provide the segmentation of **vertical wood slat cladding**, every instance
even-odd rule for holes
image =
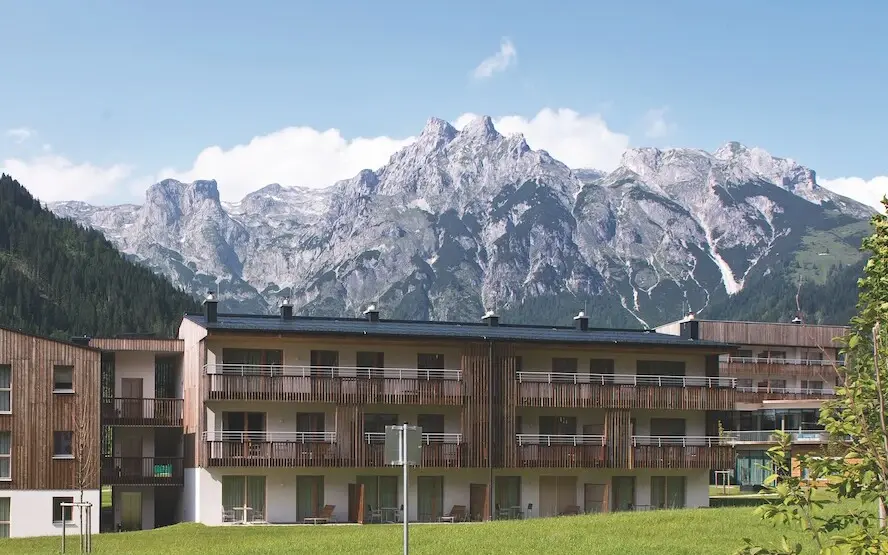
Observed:
[[[464,347],[461,359],[461,366],[466,390],[466,401],[463,412],[464,432],[467,445],[467,466],[472,467],[487,467],[488,461],[490,440],[488,430],[488,404],[490,400],[490,383],[489,346],[485,343],[470,343]]]
[[[81,464],[85,479],[84,486],[89,489],[99,488],[100,442],[100,351],[19,333],[0,328],[0,364],[10,365],[12,372],[12,414],[0,416],[0,430],[12,432],[12,481],[0,483],[0,489],[73,489],[78,487],[76,475]],[[74,452],[82,439],[89,454],[78,460],[53,460],[53,439],[55,431],[74,431]],[[53,394],[53,370],[55,365],[73,366],[74,392],[70,394]]]
[[[517,367],[516,350],[514,344],[495,346],[495,359],[498,364],[499,379],[502,389],[500,400],[499,411],[496,406],[493,413],[502,415],[501,421],[498,428],[500,452],[495,464],[500,467],[509,468],[518,466],[519,457],[516,436],[519,431],[516,426],[517,422],[516,416],[517,408],[515,401],[517,397]]]
[[[605,411],[605,434],[607,461],[608,466],[614,468],[632,468],[632,451],[631,444],[632,428],[630,411],[621,409],[610,409]]]
[[[204,379],[209,398],[213,400],[281,401],[304,402],[345,403],[354,404],[459,405],[463,404],[463,382],[458,380],[445,380],[402,378],[366,378],[311,376],[293,376],[206,374]]]
[[[517,384],[518,394],[518,404],[525,407],[562,408],[619,408],[689,410],[733,410],[735,389],[727,387],[711,387],[699,386],[677,387],[649,385],[570,383],[521,382]]]
[[[156,352],[183,352],[184,348],[184,341],[180,339],[156,338],[92,338],[89,342],[89,346],[108,351],[133,351]]]
[[[709,340],[739,345],[758,345],[795,346],[815,348],[838,348],[842,346],[834,338],[844,336],[847,332],[847,328],[839,326],[803,325],[796,324],[700,320],[699,325],[700,339]]]
[[[184,347],[182,363],[183,397],[183,439],[184,463],[185,468],[193,468],[206,460],[204,442],[200,441],[204,426],[201,415],[205,412],[204,402],[206,398],[203,389],[202,371],[206,361],[206,350],[205,339],[207,334],[206,329],[186,319],[180,325],[179,336],[183,341]]]
[[[664,469],[672,468],[679,469],[697,469],[730,470],[735,467],[734,450],[731,446],[721,445],[706,446],[654,445],[635,445],[633,449],[633,468]]]
[[[828,382],[835,380],[836,372],[831,363],[827,361],[826,363],[804,364],[794,363],[790,361],[781,361],[764,359],[755,361],[744,361],[735,358],[720,362],[721,373],[726,376],[747,375],[789,375],[808,376],[815,379],[820,378]]]

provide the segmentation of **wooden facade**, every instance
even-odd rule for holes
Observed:
[[[814,361],[803,363],[799,361],[732,357],[720,362],[720,372],[726,375],[746,375],[773,376],[788,375],[823,379],[828,382],[836,380],[837,372],[830,361]]]
[[[143,337],[145,338],[91,338],[89,341],[89,346],[105,351],[134,351],[164,353],[181,353],[184,349],[184,342],[180,339],[168,338]]]
[[[734,387],[687,386],[683,387],[613,384],[520,382],[517,386],[517,405],[524,407],[583,408],[615,408],[693,410],[732,410],[734,406]]]
[[[605,468],[616,469],[653,468],[699,469],[712,462],[725,469],[724,457],[732,457],[731,446],[650,448],[633,446],[632,410],[733,411],[736,390],[731,382],[687,386],[642,384],[539,383],[518,381],[523,345],[505,342],[450,342],[459,349],[459,379],[360,377],[332,366],[325,374],[298,375],[299,367],[282,366],[282,370],[259,369],[243,374],[219,372],[219,354],[208,355],[208,341],[216,354],[230,337],[238,337],[239,345],[249,344],[251,336],[209,335],[203,327],[186,320],[179,333],[184,340],[184,365],[186,466],[229,467],[260,467],[369,468],[385,466],[382,444],[366,440],[365,414],[384,412],[384,406],[460,406],[459,441],[424,444],[422,468]],[[222,440],[207,430],[207,402],[222,403],[232,401],[324,403],[335,405],[335,440],[327,442]],[[523,408],[562,409],[605,408],[605,440],[598,444],[564,445],[519,445],[516,435]],[[394,345],[427,346],[420,341],[374,339],[368,350],[380,351]],[[716,377],[720,374],[716,355],[696,353],[705,360],[705,376]],[[298,337],[292,341],[302,349],[312,349],[310,337]],[[282,349],[266,337],[255,339],[263,348]],[[348,343],[356,350],[367,344],[351,338]],[[653,347],[650,354],[670,351]],[[617,345],[613,351],[629,352]],[[190,435],[194,447],[186,446]],[[678,349],[671,354],[691,352]],[[207,368],[208,359],[216,361]]]
[[[0,364],[11,368],[11,411],[7,414],[0,414],[0,431],[11,432],[12,449],[11,466],[12,480],[0,482],[1,489],[99,489],[100,441],[100,354],[98,350],[70,343],[51,340],[0,328]],[[54,372],[56,367],[71,367],[73,376],[73,392],[54,393]],[[65,458],[54,456],[54,432],[72,432],[71,456]]]
[[[807,325],[788,323],[773,323],[707,320],[692,322],[699,326],[699,339],[722,342],[737,345],[788,346],[804,347],[814,349],[839,349],[842,345],[836,339],[844,336],[848,330],[842,326]]]
[[[442,379],[333,377],[321,376],[258,375],[205,374],[205,388],[209,400],[221,400],[311,402],[343,404],[441,405],[462,405],[464,400],[464,386],[462,380]]]

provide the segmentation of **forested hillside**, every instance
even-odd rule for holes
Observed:
[[[170,283],[147,268],[129,261],[99,232],[85,228],[71,220],[59,218],[47,209],[13,178],[4,174],[0,178],[0,325],[61,338],[77,335],[114,335],[124,333],[153,333],[167,335],[174,334],[183,312],[198,309],[198,304],[191,296],[174,288]]]

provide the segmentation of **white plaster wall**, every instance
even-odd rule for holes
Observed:
[[[112,491],[114,507],[114,514],[115,530],[122,518],[122,492],[137,492],[141,493],[142,507],[141,511],[142,515],[142,530],[149,530],[154,528],[155,516],[154,487],[129,487],[115,486]]]
[[[324,497],[322,503],[335,505],[334,513],[339,521],[344,522],[348,520],[348,484],[355,483],[358,475],[398,476],[398,498],[402,495],[400,469],[391,468],[369,469],[332,469],[323,473],[318,469],[230,469],[198,470],[201,496],[197,503],[191,503],[200,511],[197,521],[209,525],[222,525],[221,479],[225,475],[266,475],[266,519],[273,523],[297,523],[297,499],[296,482],[299,475],[324,475]],[[495,476],[521,476],[521,505],[525,510],[529,502],[534,505],[531,517],[539,516],[540,476],[574,476],[577,481],[576,502],[583,510],[584,504],[585,484],[609,484],[612,476],[636,476],[636,506],[650,505],[651,477],[683,475],[687,478],[686,507],[708,507],[708,470],[578,470],[564,469],[544,472],[498,469]],[[410,520],[417,520],[417,485],[419,476],[444,476],[443,512],[447,513],[455,505],[470,506],[470,484],[487,484],[488,474],[486,469],[443,470],[429,469],[412,469],[409,476],[408,511]]]
[[[62,535],[62,523],[53,523],[53,497],[59,497],[66,496],[73,497],[75,502],[80,502],[80,490],[9,490],[0,492],[0,497],[10,497],[10,537],[29,537]],[[93,507],[91,512],[92,530],[95,535],[99,533],[101,502],[99,490],[85,490],[84,495],[84,501],[92,503]],[[69,522],[66,527],[66,534],[78,534],[82,524],[79,520],[79,512],[78,508],[72,508],[72,516],[75,522]]]
[[[117,396],[122,396],[122,379],[127,378],[143,378],[143,398],[155,398],[155,357],[154,353],[148,352],[130,352],[122,351],[115,354],[115,391]]]
[[[206,472],[206,470],[201,468],[184,468],[184,485],[181,499],[182,513],[181,522],[198,522],[199,500],[199,481],[201,472]]]

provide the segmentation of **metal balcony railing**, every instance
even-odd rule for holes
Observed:
[[[446,369],[390,368],[379,368],[336,366],[301,366],[279,365],[251,365],[222,363],[224,364],[207,364],[204,368],[206,373],[212,375],[283,377],[305,377],[379,379],[450,380],[462,380],[462,371]]]
[[[682,376],[656,375],[621,374],[558,373],[552,372],[520,371],[516,373],[516,380],[521,383],[555,383],[560,384],[567,383],[582,384],[679,387],[736,388],[737,379],[732,377]]]

